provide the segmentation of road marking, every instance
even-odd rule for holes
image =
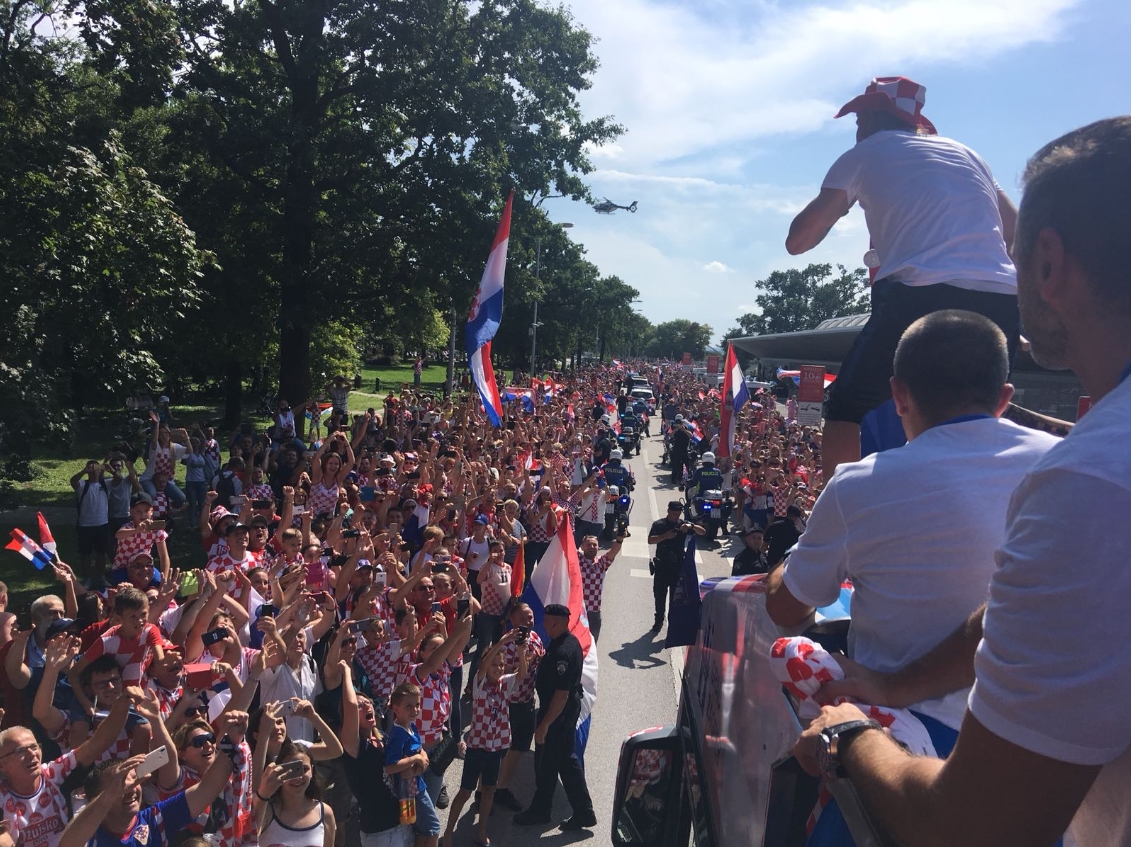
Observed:
[[[650,579],[653,577],[647,569],[633,568],[629,570],[629,575],[633,577]]]

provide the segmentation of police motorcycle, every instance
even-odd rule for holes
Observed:
[[[627,528],[633,502],[630,493],[634,487],[635,481],[630,470],[622,464],[623,452],[618,448],[611,452],[609,461],[602,469],[602,475],[607,488],[608,495],[605,508],[604,533],[605,539],[611,541],[618,531]]]
[[[627,413],[620,416],[620,432],[617,436],[618,447],[628,456],[634,449],[637,456],[641,451],[640,435],[637,418],[634,414]]]
[[[703,487],[703,482],[699,482],[693,497],[689,480],[685,508],[686,520],[702,525],[706,530],[705,538],[713,543],[717,538],[721,529],[725,528],[730,510],[728,500],[722,489],[722,474],[714,468],[715,455],[710,452],[705,452],[702,457],[704,467],[700,474],[705,476],[704,482],[712,487]],[[694,472],[689,470],[689,478]]]
[[[638,431],[645,437],[650,437],[650,427],[649,406],[645,401],[638,399],[632,404],[632,410],[639,423]]]

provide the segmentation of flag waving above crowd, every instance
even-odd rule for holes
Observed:
[[[487,415],[495,426],[502,426],[502,402],[491,363],[491,343],[501,323],[503,304],[503,291],[513,199],[513,190],[508,197],[480,284],[472,303],[465,332],[465,341],[471,375]]]
[[[720,434],[718,452],[719,457],[728,457],[732,454],[735,437],[735,426],[739,412],[749,399],[749,394],[742,369],[738,363],[733,346],[728,344],[726,360],[724,369],[720,410]]]

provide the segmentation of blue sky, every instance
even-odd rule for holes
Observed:
[[[962,141],[981,153],[1006,191],[1019,199],[1019,176],[1029,155],[1060,133],[1102,117],[1131,112],[1131,3],[1123,0],[795,0],[573,0],[568,5],[577,21],[595,35],[601,67],[581,101],[587,115],[611,114],[629,130],[619,141],[591,152],[597,170],[588,178],[595,194],[625,205],[637,199],[640,211],[604,216],[564,199],[545,202],[552,219],[574,223],[571,233],[605,274],[616,274],[642,292],[638,308],[654,322],[683,317],[711,324],[717,338],[744,312],[754,310],[757,282],[772,271],[816,261],[858,266],[869,243],[861,212],[854,210],[815,251],[796,258],[785,253],[784,240],[791,218],[816,193],[827,168],[854,140],[853,119],[832,120],[834,113],[874,76],[907,75],[928,88],[925,111],[942,133]]]

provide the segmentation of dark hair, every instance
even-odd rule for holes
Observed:
[[[1009,365],[1007,344],[1003,332],[988,318],[972,312],[960,310],[941,310],[918,319],[904,332],[895,352],[893,373],[906,387],[919,410],[931,424],[935,424],[960,414],[971,412],[993,413],[1008,375]]]
[[[90,684],[92,677],[95,673],[105,673],[111,671],[118,671],[120,675],[120,668],[114,655],[110,654],[103,654],[89,663],[80,674],[80,683],[85,686]]]
[[[1107,303],[1116,304],[1121,311],[1131,311],[1131,287],[1125,253],[1126,235],[1131,226],[1131,135],[1131,115],[1098,121],[1070,132],[1044,146],[1029,160],[1022,179],[1024,189],[1014,241],[1014,254],[1020,266],[1026,262],[1042,229],[1049,228],[1058,232],[1066,251],[1084,268],[1091,284]]]
[[[86,777],[83,783],[83,787],[88,803],[93,801],[102,792],[102,779],[104,774],[114,768],[119,764],[119,760],[115,759],[111,759],[94,765]]]
[[[321,801],[323,793],[321,779],[318,772],[314,767],[314,763],[310,752],[307,748],[298,746],[289,737],[283,741],[275,760],[276,765],[297,755],[305,757],[311,769],[311,777],[304,794],[309,799]],[[271,797],[277,797],[281,790],[281,785]]]

